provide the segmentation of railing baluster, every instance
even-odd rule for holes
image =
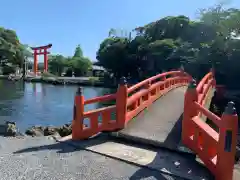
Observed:
[[[146,94],[147,98],[147,101],[149,101],[151,96],[151,92],[149,92],[150,86],[151,88],[151,82],[149,80],[145,86],[145,90],[146,88],[148,91],[147,96]]]
[[[102,115],[99,113],[95,113],[91,114],[89,118],[90,118],[90,131],[89,129],[91,136],[99,132],[98,130],[99,128],[99,118],[98,120],[99,115]]]

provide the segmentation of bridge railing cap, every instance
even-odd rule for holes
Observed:
[[[127,83],[127,81],[125,77],[121,77],[119,83],[121,85],[126,85]]]
[[[184,66],[180,66],[178,70],[184,72]]]
[[[192,89],[196,88],[197,84],[196,86],[196,80],[192,79],[188,86],[188,89]]]
[[[227,106],[225,108],[224,114],[232,115],[236,114],[236,112],[235,103],[233,101],[229,101],[231,102],[228,102]]]
[[[82,87],[78,87],[77,92],[76,90],[76,95],[82,95],[83,91],[83,88]]]

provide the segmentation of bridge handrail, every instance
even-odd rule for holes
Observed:
[[[196,89],[198,93],[202,93],[203,89],[204,89],[204,85],[208,82],[208,80],[213,78],[213,74],[214,73],[210,72],[206,74],[198,84]]]
[[[184,74],[186,72],[180,71],[168,71],[170,72],[165,72],[154,76],[142,81],[141,82],[134,85],[128,88],[128,93],[130,93],[137,89],[138,89],[143,86],[149,83],[151,84],[151,82],[158,79],[163,78],[163,82],[167,77],[167,76],[172,75],[177,75],[175,74],[180,73]]]
[[[207,93],[209,92],[209,88],[212,86],[216,87],[214,86],[216,86],[215,78],[214,80],[213,72],[209,72],[208,75],[207,73],[199,83],[196,88],[196,90],[198,94],[199,98],[198,96],[198,103],[204,106],[204,101],[206,98]],[[206,84],[206,89],[205,87]]]
[[[194,104],[198,111],[202,111],[200,112],[202,113],[206,116],[212,121],[219,127],[222,127],[221,124],[222,126],[221,122],[221,118],[213,113],[209,110],[205,108],[197,102],[194,102]]]
[[[83,89],[79,88],[76,94],[74,104],[74,113],[72,125],[72,135],[73,139],[84,139],[92,136],[102,131],[110,131],[124,128],[125,124],[131,119],[148,106],[154,101],[167,92],[176,87],[186,85],[190,82],[191,78],[188,74],[182,71],[170,71],[154,76],[143,81],[137,84],[130,87],[127,86],[126,79],[122,78],[116,93],[92,98],[85,100],[82,94],[82,90]],[[88,111],[84,111],[84,106],[94,103],[107,101],[111,101],[116,100],[116,105],[100,108]],[[86,128],[85,123],[88,120],[88,125]]]
[[[99,113],[105,110],[114,110],[116,107],[116,105],[113,105],[105,107],[92,110],[87,111],[83,113],[84,117],[86,118],[91,115],[95,113]]]
[[[117,108],[116,105],[100,108],[93,110],[88,111],[84,111],[84,106],[91,103],[95,103],[101,101],[106,101],[114,99],[117,96],[114,94],[106,95],[102,97],[92,98],[88,100],[84,101],[84,97],[82,94],[82,90],[83,89],[79,88],[76,94],[74,101],[74,108],[72,124],[72,138],[76,140],[77,138],[79,141],[79,136],[81,140],[82,139],[88,138],[99,133],[100,132],[108,130],[115,130],[116,128],[116,121],[111,115],[116,113]],[[86,126],[85,120],[88,120],[88,124]],[[101,121],[101,123],[98,122]]]
[[[187,91],[186,90],[184,105],[184,112],[182,126],[182,140],[185,145],[191,149],[197,154],[207,167],[215,176],[216,180],[231,180],[233,175],[234,162],[236,149],[237,130],[238,124],[238,118],[235,111],[232,103],[228,103],[228,105],[221,118],[210,111],[204,106],[208,97],[207,94],[215,88],[216,84],[213,71],[204,76],[200,82],[197,87],[194,81],[191,82]],[[211,120],[212,120],[219,129],[219,131],[215,130],[206,123],[201,117],[202,113]]]
[[[107,95],[99,96],[85,100],[84,103],[85,105],[90,104],[97,103],[98,102],[102,102],[114,100],[116,99],[116,94],[109,94]]]
[[[130,94],[132,95],[128,97],[127,101],[127,105],[129,105],[133,103],[137,99],[145,95],[150,91],[155,89],[159,86],[164,85],[167,83],[169,83],[172,79],[172,81],[177,80],[180,78],[178,77],[173,77],[169,78],[164,80],[166,81],[162,81],[156,82],[152,84],[149,83],[148,85],[151,85],[148,88],[142,89],[137,92],[133,93],[135,94]],[[135,89],[134,90],[129,92],[128,90],[128,94],[141,87],[139,87]]]
[[[124,123],[121,123],[122,127],[130,120],[140,113],[140,112],[151,104],[162,95],[166,93],[170,90],[176,87],[187,85],[190,80],[191,80],[190,76],[186,73],[182,71],[169,71],[171,72],[166,72],[147,79],[127,89],[127,95],[128,97],[126,101],[126,109],[127,109]],[[158,80],[158,82],[155,81]]]

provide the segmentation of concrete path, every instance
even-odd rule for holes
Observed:
[[[164,96],[160,98],[156,101],[147,109],[143,111],[126,125],[126,126],[123,130],[111,134],[114,136],[138,142],[150,144],[160,146],[166,147],[173,150],[177,150],[185,152],[192,153],[192,152],[181,144],[181,126],[182,116],[184,105],[184,94],[187,88],[188,87],[184,87],[176,88],[169,92]]]
[[[183,155],[176,152],[170,151],[166,149],[156,148],[151,147],[132,143],[126,143],[126,141],[119,141],[119,139],[109,137],[108,135],[102,134],[94,138],[89,139],[85,141],[72,141],[70,136],[60,140],[73,146],[103,155],[109,157],[144,168],[136,172],[136,174],[142,174],[145,168],[157,171],[161,174],[162,173],[170,175],[174,179],[182,178],[188,180],[213,180],[211,173],[200,163],[195,160],[192,156],[188,154]]]
[[[142,179],[155,180],[157,179],[162,180],[184,180],[181,178],[175,178],[146,168],[140,167],[114,159],[101,155],[71,146],[65,143],[58,143],[54,140],[46,137],[32,138],[28,137],[23,139],[9,138],[0,137],[0,180],[82,180],[80,179],[89,180],[138,180]]]

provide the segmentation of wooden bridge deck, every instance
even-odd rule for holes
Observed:
[[[156,146],[165,147],[172,150],[176,150],[181,152],[192,153],[189,149],[184,147],[181,143],[181,126],[182,116],[184,105],[184,94],[187,88],[188,87],[182,87],[171,90],[164,96],[160,98],[156,101],[147,109],[143,111],[139,114],[132,120],[128,123],[124,129],[114,133],[112,133],[112,136],[122,138],[133,141]]]

